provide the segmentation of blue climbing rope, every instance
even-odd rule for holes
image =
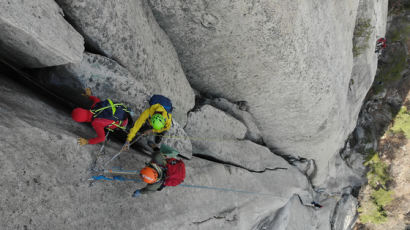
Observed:
[[[192,188],[204,189],[220,191],[229,192],[233,192],[247,194],[266,196],[274,197],[287,200],[287,199],[278,196],[270,193],[264,193],[251,191],[239,190],[234,189],[217,187],[207,186],[198,185],[180,184],[179,186],[183,187]],[[124,181],[143,182],[141,179],[137,178],[129,179],[131,178],[125,178],[121,176],[113,176],[113,178],[105,177],[104,175],[101,175],[97,176],[93,176],[91,180],[100,180],[115,181],[113,180]],[[117,169],[119,170],[104,170],[104,173],[110,173],[126,175],[135,175],[136,177],[137,171],[133,170],[123,170]]]

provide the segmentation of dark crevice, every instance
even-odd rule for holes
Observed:
[[[210,218],[200,221],[191,222],[194,224],[199,225],[208,221],[214,218],[215,217],[210,217]]]
[[[214,216],[212,217],[211,217],[207,219],[200,221],[191,222],[194,224],[199,225],[209,221],[213,219],[225,219],[226,222],[232,222],[237,220],[237,218],[235,215],[232,220],[228,219],[227,220],[225,216]]]
[[[278,167],[274,168],[266,168],[263,170],[259,170],[261,171],[249,169],[243,166],[230,162],[221,160],[211,156],[200,153],[193,153],[193,156],[210,161],[221,164],[232,166],[244,169],[250,172],[255,173],[263,173],[267,171],[286,170],[289,168]]]
[[[63,110],[68,113],[76,106],[72,102],[67,100],[59,95],[49,90],[37,82],[34,77],[29,74],[29,69],[21,69],[17,67],[12,63],[2,59],[0,59],[0,67],[1,73],[3,73],[12,80],[29,89],[37,95],[41,97],[43,102],[50,104],[50,106]]]

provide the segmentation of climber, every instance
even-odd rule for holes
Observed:
[[[97,134],[97,137],[88,140],[82,137],[78,138],[78,144],[81,146],[88,144],[97,144],[105,140],[105,132],[104,128],[107,128],[108,131],[112,131],[117,128],[122,128],[120,129],[126,130],[126,128],[128,121],[132,122],[131,116],[129,112],[125,106],[121,104],[115,104],[109,99],[102,101],[97,97],[93,96],[90,88],[86,88],[84,96],[87,96],[93,103],[90,110],[85,109],[81,108],[75,108],[72,112],[72,119],[77,122],[90,122]]]
[[[133,193],[132,197],[137,197],[141,194],[145,194],[150,193],[161,190],[167,186],[176,186],[183,182],[185,178],[185,166],[182,160],[175,159],[179,152],[170,147],[165,145],[161,145],[161,148],[153,153],[152,159],[140,172],[140,176],[142,180],[148,184],[146,187],[137,190]]]
[[[323,206],[318,203],[314,201],[311,202],[312,207],[318,208],[322,208]]]
[[[387,46],[386,43],[387,42],[385,38],[381,37],[383,38],[379,38],[376,43],[376,46],[375,53],[379,53],[380,54],[386,47]]]
[[[129,133],[125,144],[124,145],[123,150],[128,150],[131,142],[137,133],[137,132],[141,132],[145,135],[152,133],[162,134],[155,136],[155,143],[150,144],[153,149],[158,148],[157,145],[161,142],[162,138],[166,131],[170,129],[172,122],[172,114],[173,107],[170,99],[164,96],[160,95],[153,95],[149,102],[150,108],[146,109],[140,116],[136,121],[134,125],[131,129]]]

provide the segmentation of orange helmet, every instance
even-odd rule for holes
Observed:
[[[152,184],[156,182],[157,182],[158,176],[158,172],[154,169],[148,166],[146,166],[140,171],[140,175],[144,182],[149,183],[147,184]]]

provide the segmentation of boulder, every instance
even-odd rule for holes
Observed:
[[[347,135],[353,130],[357,114],[350,113],[351,108],[360,108],[361,103],[352,104],[346,99],[353,66],[352,39],[358,5],[358,0],[350,0],[346,2],[330,1],[318,3],[302,0],[289,2],[279,1],[216,1],[150,0],[151,7],[158,22],[168,35],[176,48],[183,67],[192,86],[202,93],[225,98],[231,101],[246,101],[249,106],[249,111],[255,118],[264,140],[268,147],[283,153],[315,160],[318,166],[315,183],[320,184],[325,178],[328,160],[343,147]],[[357,94],[364,97],[368,89],[363,88]]]
[[[160,28],[155,20],[149,7],[145,1],[137,0],[115,1],[104,1],[94,0],[90,1],[70,0],[57,0],[56,2],[62,7],[65,13],[70,20],[85,38],[90,47],[100,53],[116,61],[133,73],[136,78],[144,83],[150,93],[155,94],[163,94],[171,99],[175,108],[173,116],[181,125],[185,125],[187,112],[194,106],[194,95],[192,89],[185,76],[173,46],[166,35]]]
[[[82,37],[63,17],[60,7],[52,0],[43,0],[30,1],[3,1],[0,5],[0,57],[13,62],[21,67],[25,67],[34,68],[60,65],[70,63],[76,63],[81,61],[82,55],[84,48],[84,42]]]
[[[227,100],[223,98],[217,98],[209,101],[210,104],[215,107],[227,113],[243,123],[247,128],[247,131],[245,137],[247,139],[257,143],[261,143],[263,142],[261,134],[255,122],[255,120],[252,115],[240,106],[240,105],[232,103]]]
[[[241,140],[245,135],[247,129],[242,123],[221,111],[209,105],[205,105],[197,111],[188,113],[188,121],[185,130],[191,139],[193,150],[193,154],[206,158],[213,159],[245,168],[252,171],[262,171],[269,169],[285,168],[292,167],[287,162],[280,157],[275,155],[267,148],[247,140]]]
[[[5,135],[1,135],[0,164],[3,171],[0,177],[0,196],[5,199],[0,199],[2,221],[0,223],[0,229],[16,229],[20,228],[35,229],[112,229],[116,228],[133,229],[161,229],[165,226],[169,229],[249,229],[258,222],[263,214],[272,213],[284,206],[294,194],[304,194],[311,197],[311,191],[309,183],[303,175],[295,168],[257,173],[196,158],[186,162],[187,175],[184,184],[195,186],[208,186],[203,188],[181,186],[164,188],[162,191],[136,198],[130,197],[134,190],[146,185],[141,183],[110,181],[96,181],[90,185],[88,179],[93,173],[88,170],[99,153],[100,145],[88,145],[80,148],[75,141],[77,136],[89,136],[96,135],[90,126],[73,122],[70,117],[69,112],[62,109],[47,96],[39,96],[1,76],[0,95],[0,127]],[[133,151],[124,153],[106,167],[120,167],[125,170],[139,170],[149,158]],[[112,141],[106,144],[105,156],[113,156],[122,145]],[[302,226],[306,219],[294,219],[301,222],[295,226]]]

